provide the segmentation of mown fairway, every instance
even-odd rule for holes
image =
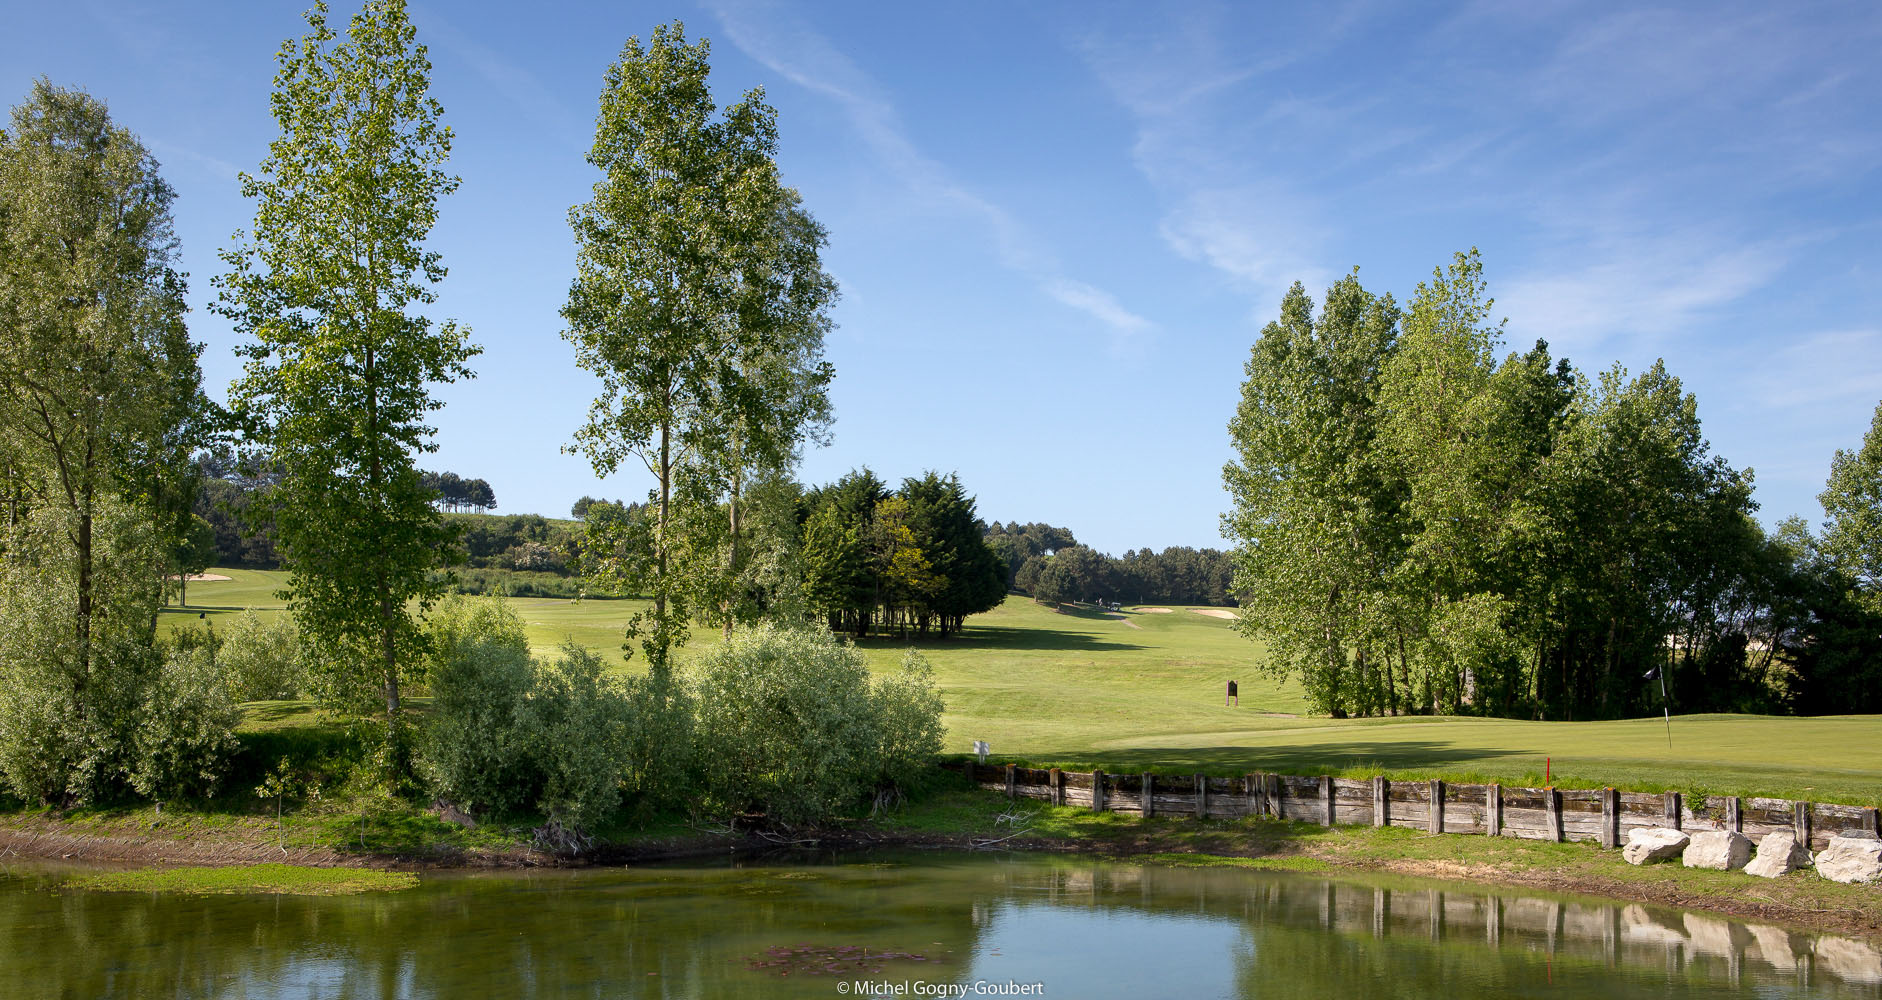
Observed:
[[[1123,621],[1091,611],[1059,613],[1016,596],[995,612],[973,617],[964,635],[917,644],[933,666],[948,703],[948,751],[965,754],[974,739],[988,740],[997,759],[1082,769],[1184,771],[1384,774],[1541,784],[1548,756],[1557,786],[1703,791],[1882,805],[1882,717],[1791,718],[1740,716],[1674,716],[1671,749],[1659,718],[1606,722],[1546,722],[1465,718],[1338,720],[1308,717],[1298,686],[1273,682],[1255,672],[1261,648],[1233,632],[1229,622],[1178,608],[1165,615],[1128,610]],[[547,655],[566,640],[618,656],[622,625],[639,602],[512,598],[537,652]],[[218,569],[234,580],[191,584],[191,609],[166,611],[166,621],[189,625],[205,609],[212,620],[247,606],[276,609],[283,573]],[[872,638],[860,644],[878,669],[892,668],[910,643]],[[696,629],[682,662],[717,644],[717,632]],[[1224,684],[1233,677],[1241,687],[1240,708],[1223,706]]]

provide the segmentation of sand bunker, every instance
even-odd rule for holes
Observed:
[[[1239,619],[1238,613],[1230,610],[1217,608],[1205,608],[1203,609],[1189,609],[1196,614],[1215,618],[1226,619]]]
[[[1172,609],[1159,607],[1140,607],[1135,609],[1138,613],[1163,614],[1167,614],[1172,613]]]
[[[189,582],[209,582],[228,581],[232,578],[226,575],[214,574],[189,574],[183,579]],[[173,581],[178,579],[177,575],[171,575],[166,578]]]

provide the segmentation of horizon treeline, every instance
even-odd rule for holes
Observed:
[[[1174,546],[1158,551],[1147,548],[1128,550],[1119,558],[1079,544],[1070,529],[1040,523],[995,522],[986,526],[986,540],[1004,565],[1007,589],[1050,603],[1089,602],[1231,606],[1234,602],[1229,590],[1234,565],[1229,554],[1217,549]]]
[[[1502,323],[1492,323],[1478,253],[1472,249],[1420,285],[1408,306],[1362,288],[1356,271],[1329,288],[1319,310],[1297,283],[1253,346],[1231,436],[1238,458],[1223,470],[1233,503],[1224,532],[1237,540],[1235,590],[1245,610],[1238,627],[1267,644],[1266,670],[1301,680],[1315,709],[1337,717],[1436,713],[1570,720],[1659,714],[1663,687],[1673,712],[1873,712],[1882,707],[1882,621],[1798,518],[1767,534],[1753,518],[1752,475],[1708,451],[1693,396],[1658,362],[1633,377],[1616,364],[1593,378],[1551,355],[1545,342],[1500,357]]]

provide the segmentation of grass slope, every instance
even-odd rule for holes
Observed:
[[[1127,610],[1123,620],[1086,609],[1057,612],[1016,596],[992,612],[972,617],[961,635],[916,644],[934,666],[947,703],[948,751],[966,753],[974,739],[988,740],[997,759],[1086,770],[1239,773],[1259,769],[1301,774],[1334,772],[1540,785],[1550,757],[1554,785],[1761,795],[1882,805],[1882,756],[1865,750],[1882,744],[1882,716],[1797,718],[1720,715],[1674,717],[1671,748],[1661,719],[1564,722],[1432,717],[1344,720],[1309,717],[1299,688],[1258,674],[1261,647],[1234,633],[1230,622],[1178,608],[1164,615]],[[567,640],[618,657],[622,625],[640,601],[510,598],[527,625],[533,648],[545,655]],[[233,580],[191,585],[192,608],[167,613],[172,622],[190,625],[203,604],[212,620],[247,605],[277,610],[284,573],[219,569]],[[859,643],[876,669],[891,669],[911,643],[874,637]],[[682,663],[719,643],[716,631],[696,628]],[[296,717],[278,704],[256,714],[255,725],[279,725]],[[1223,706],[1224,683],[1239,681],[1240,707]]]

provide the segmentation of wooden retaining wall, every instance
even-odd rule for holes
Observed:
[[[1217,818],[1271,817],[1317,823],[1412,827],[1424,831],[1564,841],[1596,841],[1607,847],[1622,846],[1633,828],[1671,827],[1688,831],[1736,830],[1756,840],[1775,830],[1793,831],[1814,850],[1824,849],[1830,836],[1852,828],[1882,833],[1876,808],[1764,798],[1719,797],[1687,798],[1676,792],[1640,793],[1609,789],[1565,789],[1286,775],[1256,772],[1236,777],[1142,773],[1071,772],[969,762],[955,765],[982,787],[1002,791],[1010,797],[1140,815],[1184,815]]]

